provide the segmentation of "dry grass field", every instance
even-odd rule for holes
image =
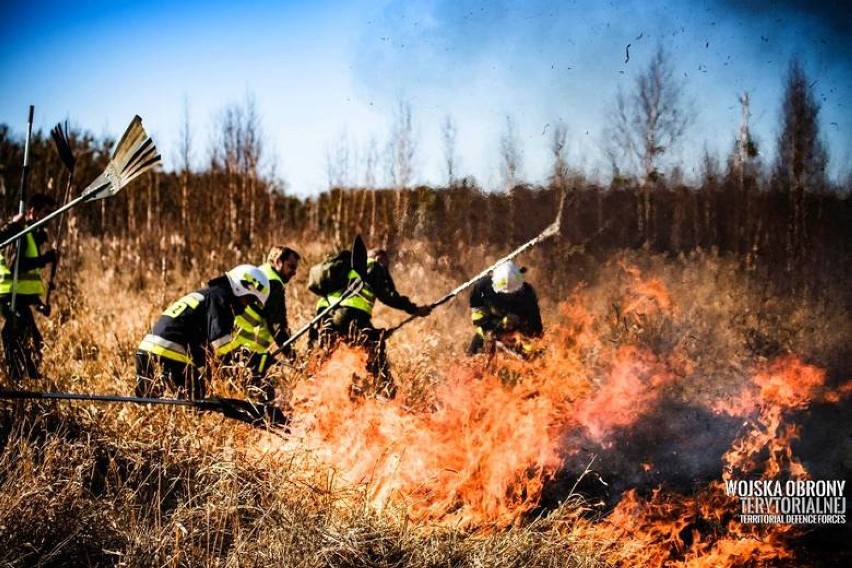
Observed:
[[[346,391],[353,374],[363,373],[363,353],[340,348],[330,358],[304,354],[295,367],[278,365],[272,373],[291,421],[288,429],[263,429],[188,408],[88,402],[0,401],[0,566],[387,566],[410,567],[479,566],[848,566],[848,527],[741,524],[736,499],[724,495],[722,480],[765,477],[847,479],[852,463],[849,414],[852,323],[845,284],[784,294],[757,271],[747,272],[735,261],[706,251],[674,256],[645,251],[617,252],[597,261],[581,252],[545,263],[539,249],[520,258],[540,296],[546,331],[535,360],[467,358],[463,351],[470,334],[465,295],[401,329],[389,342],[389,353],[401,393],[395,401],[350,401]],[[134,243],[77,237],[63,264],[52,318],[38,318],[47,343],[43,380],[18,385],[32,390],[131,395],[135,346],[167,303],[217,274],[213,267],[251,260],[223,251],[198,258],[191,269],[170,268],[138,253]],[[465,279],[458,266],[477,272],[505,251],[467,248],[451,260],[433,257],[415,240],[397,242],[393,272],[399,290],[419,302],[433,301]],[[307,268],[331,248],[327,242],[295,239],[290,244],[303,253],[304,263],[287,291],[291,327],[298,327],[312,315],[314,299],[305,287]],[[219,396],[244,397],[246,384],[226,369],[218,373],[211,390]],[[379,307],[376,323],[391,326],[403,315]],[[560,267],[563,285],[553,286],[552,266]]]

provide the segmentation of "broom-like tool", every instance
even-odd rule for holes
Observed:
[[[137,114],[127,129],[118,144],[111,160],[102,174],[91,183],[83,190],[82,197],[87,201],[105,198],[116,194],[132,180],[161,163],[161,158],[153,142],[143,128],[141,119]]]
[[[161,158],[153,142],[143,128],[141,119],[137,114],[118,143],[112,158],[103,173],[85,188],[79,197],[67,203],[58,209],[0,244],[1,248],[50,221],[81,202],[88,202],[114,196],[133,180],[161,163]]]
[[[67,202],[69,198],[76,164],[76,159],[70,145],[68,123],[58,123],[51,131],[51,135],[58,154],[66,168],[68,175],[64,196],[63,203]],[[44,302],[36,308],[46,316],[51,314],[51,297],[58,268],[58,259],[52,263]],[[65,216],[60,219],[52,247],[59,251],[62,241]]]
[[[67,120],[65,124],[59,123],[51,130],[51,136],[54,142],[57,152],[66,168],[69,173],[69,180],[72,176],[76,165],[76,159],[70,146],[69,135],[69,130]]]

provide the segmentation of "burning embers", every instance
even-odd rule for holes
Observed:
[[[597,317],[583,307],[593,301],[578,289],[572,302],[561,305],[559,325],[551,325],[541,356],[527,362],[496,356],[492,361],[465,362],[443,372],[443,380],[436,388],[432,412],[411,412],[399,401],[383,402],[367,399],[353,404],[348,395],[353,374],[364,374],[364,355],[342,346],[311,381],[299,385],[294,392],[292,426],[299,444],[311,449],[335,474],[340,483],[361,485],[374,508],[402,507],[411,521],[436,523],[477,530],[515,525],[532,511],[542,511],[542,498],[564,501],[594,454],[596,472],[608,483],[609,501],[595,519],[575,517],[567,531],[579,538],[592,539],[607,560],[627,565],[666,565],[714,566],[745,562],[759,563],[794,557],[790,542],[801,531],[794,525],[743,522],[741,497],[777,487],[818,491],[829,486],[812,479],[791,448],[800,428],[788,421],[791,411],[802,411],[816,401],[835,403],[844,395],[825,388],[825,373],[790,356],[755,364],[752,372],[743,372],[743,386],[720,401],[688,396],[693,382],[707,380],[698,362],[673,341],[648,336],[687,325],[660,281],[643,279],[636,269],[626,269],[622,297],[613,302],[613,313]],[[565,492],[553,491],[566,477]],[[834,484],[832,491],[845,491],[845,484]]]

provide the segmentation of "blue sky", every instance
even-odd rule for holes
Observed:
[[[766,161],[774,156],[783,81],[791,56],[801,58],[821,105],[822,132],[829,146],[831,175],[852,170],[852,18],[845,2],[699,0],[675,2],[631,1],[518,2],[443,0],[423,2],[374,0],[290,2],[235,1],[161,2],[93,1],[55,2],[34,0],[0,6],[0,121],[23,133],[28,104],[36,105],[36,127],[46,131],[61,119],[100,135],[118,136],[137,113],[163,153],[167,170],[173,167],[186,100],[193,137],[193,157],[201,164],[209,154],[211,129],[224,107],[254,98],[266,142],[266,169],[273,167],[294,194],[310,195],[327,187],[327,156],[341,146],[351,149],[350,180],[362,182],[365,151],[372,138],[383,147],[399,100],[410,103],[418,143],[414,178],[427,183],[445,182],[441,125],[448,115],[456,122],[459,175],[472,175],[487,188],[499,184],[499,143],[511,116],[523,155],[523,178],[533,182],[544,180],[550,164],[550,126],[561,120],[567,125],[570,164],[589,172],[609,172],[601,151],[602,133],[618,87],[629,90],[659,44],[671,51],[673,67],[697,113],[696,121],[676,156],[688,171],[696,167],[705,147],[720,157],[729,151],[741,118],[737,97],[747,90],[751,95],[752,128]],[[379,182],[384,180],[384,167],[375,170]]]

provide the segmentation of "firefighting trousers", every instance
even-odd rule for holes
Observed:
[[[135,392],[138,397],[162,397],[164,384],[169,384],[178,389],[179,396],[189,396],[193,399],[205,399],[206,389],[204,379],[199,369],[193,365],[175,361],[143,351],[136,351],[136,376],[137,382]]]
[[[43,339],[38,329],[30,307],[24,298],[20,298],[15,307],[15,314],[12,313],[10,298],[4,297],[0,304],[0,311],[5,319],[2,330],[2,341],[5,358],[5,366],[9,379],[13,381],[19,381],[26,377],[37,379],[41,378],[40,367],[42,357]]]

